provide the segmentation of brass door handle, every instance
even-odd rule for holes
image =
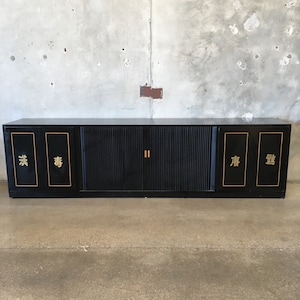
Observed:
[[[147,157],[148,159],[151,158],[151,151],[147,149],[145,150],[144,151],[144,156],[145,160]]]

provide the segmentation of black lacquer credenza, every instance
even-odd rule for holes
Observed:
[[[254,119],[250,121],[239,119],[23,119],[3,125],[9,192],[10,197],[250,197],[264,197],[281,198],[285,197],[291,124],[275,119]]]

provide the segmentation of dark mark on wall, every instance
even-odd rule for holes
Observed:
[[[67,52],[67,50],[68,49],[64,48],[64,52]]]
[[[15,61],[16,60],[15,56],[11,55],[13,56],[10,57],[11,61]]]
[[[292,55],[290,54],[286,57],[290,59],[292,58]]]
[[[47,60],[45,59],[47,59],[47,55],[43,55],[43,59]]]
[[[54,83],[52,82],[49,84],[52,86],[54,86]]]
[[[295,6],[296,2],[288,2],[290,3],[285,3],[285,5],[286,7],[291,8],[293,6]]]
[[[48,45],[51,50],[54,46],[54,42],[52,41],[51,40],[48,44]]]

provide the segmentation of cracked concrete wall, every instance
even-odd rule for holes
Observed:
[[[24,117],[213,117],[240,117],[246,114],[256,117],[277,117],[300,123],[299,53],[300,45],[300,0],[251,1],[239,0],[222,1],[218,0],[164,0],[139,0],[86,1],[72,0],[61,1],[19,0],[14,1],[2,0],[0,12],[0,59],[1,123]],[[163,100],[156,100],[139,97],[139,87],[147,83],[164,89]],[[3,145],[0,152],[0,179],[6,179]],[[296,170],[288,174],[291,179],[300,179],[300,175]]]

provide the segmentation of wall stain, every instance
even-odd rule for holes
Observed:
[[[292,55],[290,54],[286,56],[281,59],[279,63],[281,66],[286,66],[290,64],[292,57]]]
[[[52,50],[54,46],[54,42],[52,41],[51,40],[48,44],[49,48]]]
[[[230,25],[229,27],[232,33],[235,35],[239,33],[239,31],[235,23],[234,25]]]
[[[260,23],[258,18],[257,17],[256,13],[252,13],[254,14],[249,18],[248,18],[244,24],[244,28],[245,30],[250,32],[254,30],[259,27]]]
[[[13,56],[10,57],[11,61],[15,61],[16,60],[15,56],[11,55]]]
[[[285,6],[288,8],[290,8],[296,5],[296,1],[290,1],[286,3],[285,2]]]
[[[243,67],[243,63],[240,61],[238,61],[237,64],[238,65],[240,69],[245,70],[247,69],[247,65],[245,62]]]
[[[293,35],[294,31],[294,27],[292,26],[291,26],[287,29],[287,33],[289,36]]]

